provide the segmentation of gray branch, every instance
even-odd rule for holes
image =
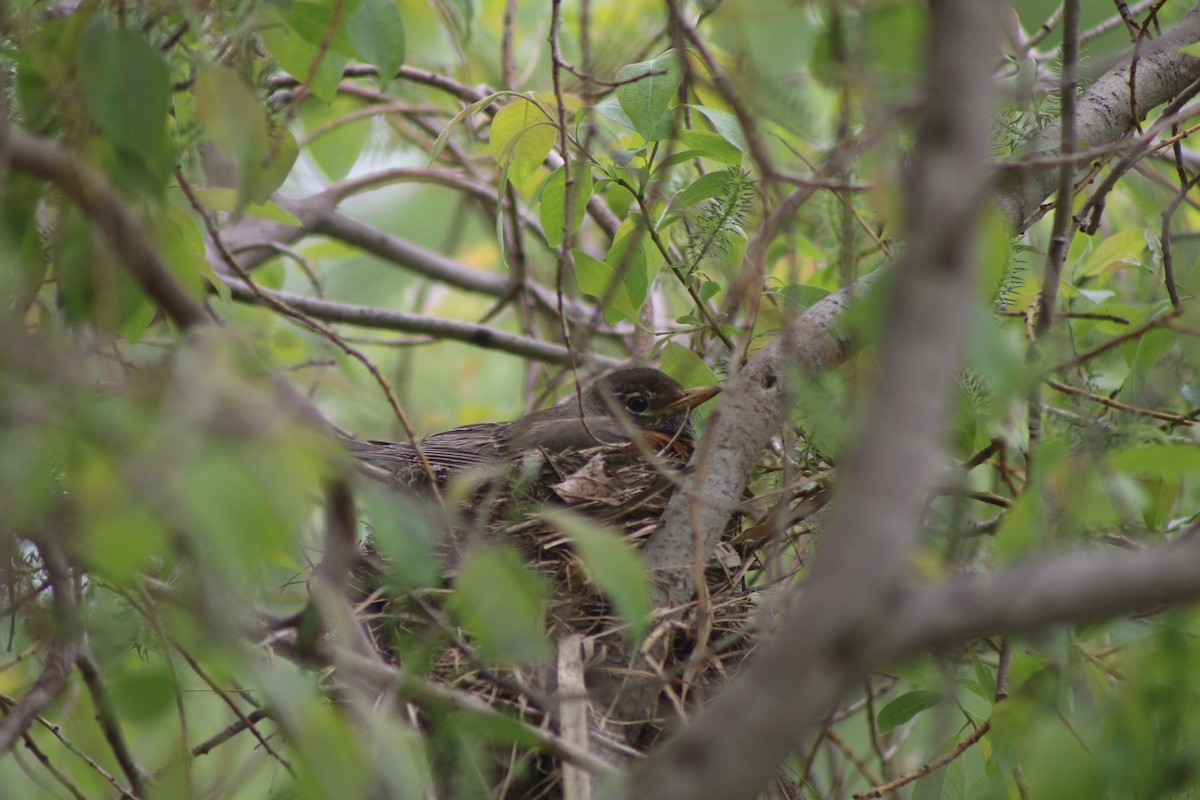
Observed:
[[[669,800],[753,797],[796,744],[818,723],[849,685],[863,676],[862,651],[885,624],[906,572],[909,550],[918,531],[921,504],[935,477],[948,393],[973,311],[975,232],[990,176],[986,167],[992,92],[988,54],[995,23],[988,0],[951,0],[933,5],[928,90],[907,205],[909,250],[896,268],[882,341],[881,375],[856,455],[851,458],[811,580],[777,636],[763,644],[740,676],[641,770],[624,797]],[[764,410],[775,408],[785,372],[758,364],[754,370],[758,391],[746,381],[738,381],[742,394]],[[793,354],[806,363],[814,357],[793,338],[774,357],[785,367]],[[710,451],[700,453],[698,464],[704,478],[723,470]]]
[[[1145,119],[1153,109],[1172,100],[1200,76],[1200,59],[1184,55],[1178,49],[1183,45],[1200,41],[1200,4],[1192,9],[1182,22],[1162,37],[1145,43],[1138,54],[1135,79],[1138,119]],[[1118,142],[1135,128],[1130,80],[1131,58],[1125,57],[1120,65],[1104,73],[1079,97],[1076,124],[1078,150],[1101,148]],[[1026,222],[1055,188],[1058,170],[1054,165],[1012,170],[1002,176],[995,200],[1011,229],[1022,230]],[[1029,149],[1032,154],[1045,155],[1057,152],[1061,134],[1061,123],[1055,123],[1047,127]]]
[[[288,292],[258,287],[259,291],[315,319],[385,330],[391,330],[465,342],[479,347],[502,351],[541,362],[564,365],[572,363],[572,352],[563,346],[514,334],[492,326],[326,300]],[[221,275],[235,300],[258,304],[262,299],[248,286],[236,277]],[[618,359],[589,353],[575,352],[575,360],[614,366],[622,363]]]

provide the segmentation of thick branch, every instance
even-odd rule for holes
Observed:
[[[201,302],[179,283],[135,220],[128,214],[124,202],[104,176],[77,156],[21,132],[9,131],[0,152],[11,169],[30,174],[54,184],[77,204],[86,217],[97,226],[117,256],[149,298],[159,305],[182,329],[207,322],[209,318]]]
[[[287,292],[270,290],[260,287],[261,292],[315,319],[386,330],[393,330],[465,342],[480,347],[502,351],[541,362],[567,365],[578,359],[615,366],[620,363],[618,359],[579,352],[573,354],[563,346],[513,334],[492,326],[325,300]],[[231,276],[223,276],[224,284],[228,286],[234,299],[249,303],[257,303],[262,301],[243,281]]]
[[[0,755],[5,754],[26,731],[33,722],[64,690],[82,645],[82,633],[78,618],[78,597],[68,564],[57,544],[51,541],[43,541],[38,546],[52,593],[55,630],[42,670],[34,684],[16,705],[7,711],[0,721]]]
[[[1200,75],[1200,59],[1184,55],[1178,50],[1181,45],[1200,41],[1200,5],[1196,5],[1181,23],[1162,37],[1143,47],[1139,53],[1136,69],[1137,112],[1143,119],[1156,107],[1171,100]],[[1131,99],[1130,66],[1126,63],[1103,74],[1079,97],[1076,142],[1080,151],[1116,143],[1134,128]],[[1056,167],[1046,166],[1011,172],[1002,177],[997,202],[1010,227],[1019,231],[1055,187],[1058,174]],[[1061,124],[1049,125],[1030,149],[1034,153],[1044,155],[1055,150],[1061,138]]]
[[[668,507],[662,523],[646,545],[647,565],[657,573],[674,605],[693,597],[692,553],[707,559],[744,491],[750,472],[784,414],[788,398],[780,376],[788,369],[817,369],[836,365],[846,356],[847,348],[833,337],[833,329],[850,298],[881,277],[876,272],[818,303],[790,323],[781,338],[760,352],[727,384],[697,456],[698,470],[688,481],[689,493],[679,492]],[[1174,97],[1163,90],[1182,91],[1200,72],[1200,59],[1185,59],[1176,49],[1180,44],[1200,39],[1200,4],[1179,26],[1154,44],[1138,63],[1138,109],[1144,113]],[[1111,144],[1132,130],[1127,66],[1119,66],[1102,75],[1080,99],[1077,126],[1081,138],[1096,137],[1094,144]],[[1021,208],[1034,208],[1053,192],[1058,169],[1051,166],[1024,173],[1030,177],[1041,175],[1044,181],[1024,184],[1029,194],[1022,197],[1022,187],[1007,177],[993,196],[1015,231],[1026,217]],[[1053,125],[1043,133],[1042,141],[1058,142],[1059,126]],[[705,503],[693,512],[688,499],[692,496],[704,497]],[[770,229],[783,227],[786,213],[772,219]],[[746,257],[766,248],[756,240]],[[1164,40],[1174,44],[1162,51]]]
[[[857,453],[851,462],[810,582],[777,637],[763,645],[741,675],[649,763],[624,796],[661,798],[740,798],[753,796],[792,749],[823,718],[849,683],[862,680],[864,651],[885,624],[899,590],[918,528],[923,497],[935,478],[947,396],[969,324],[972,301],[975,232],[989,179],[986,162],[991,111],[988,52],[995,23],[987,0],[946,0],[934,4],[930,13],[933,29],[925,108],[908,196],[910,248],[897,269],[882,339],[880,379]],[[764,387],[782,380],[762,373]]]
[[[887,629],[872,644],[871,662],[875,665],[935,646],[959,642],[976,636],[1034,631],[1055,624],[1097,621],[1138,609],[1200,600],[1200,539],[1193,534],[1185,540],[1137,553],[1077,553],[1016,567],[994,575],[959,581],[913,594],[898,606]]]

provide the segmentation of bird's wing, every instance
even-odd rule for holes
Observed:
[[[575,416],[543,416],[526,424],[514,423],[509,442],[505,443],[506,447],[518,449],[541,448],[551,452],[561,452],[571,450],[580,450],[606,444],[621,444],[629,441],[629,436],[616,421],[608,417],[590,416],[582,418]]]
[[[495,423],[480,423],[429,435],[418,442],[421,451],[433,466],[455,472],[498,460],[501,456],[499,443],[503,440],[502,425]],[[380,441],[351,441],[346,441],[346,447],[360,460],[388,470],[419,464],[419,459],[412,444]]]

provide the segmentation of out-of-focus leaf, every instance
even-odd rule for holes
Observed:
[[[1025,555],[1034,543],[1045,536],[1045,528],[1048,516],[1045,497],[1039,491],[1025,491],[1004,514],[996,533],[996,557],[1003,562],[1012,562]]]
[[[223,188],[194,188],[193,192],[205,207],[211,210],[230,213],[234,213],[238,210],[236,190]],[[251,203],[240,209],[242,213],[250,216],[296,226],[300,226],[302,222],[273,201],[268,201],[264,203]]]
[[[563,240],[566,195],[565,174],[564,169],[560,167],[548,179],[543,189],[539,209],[540,221],[549,246],[556,247],[562,244]],[[571,231],[578,230],[586,214],[586,207],[593,191],[593,179],[590,167],[586,162],[572,161],[571,166],[572,190]]]
[[[326,2],[322,0],[293,0],[289,3],[283,4],[277,9],[284,17],[288,25],[308,43],[315,47],[326,47],[333,52],[349,58],[359,55],[356,51],[346,29],[345,17],[338,8],[338,4]],[[356,9],[365,0],[357,0],[357,2],[347,2],[344,6]]]
[[[333,181],[339,181],[346,177],[363,154],[364,148],[371,134],[372,124],[370,119],[359,119],[345,124],[339,124],[331,130],[326,130],[307,144],[306,149],[326,177]],[[347,96],[339,96],[327,105],[311,104],[306,106],[302,117],[306,130],[311,132],[328,123],[332,123],[362,107],[362,102]]]
[[[925,64],[927,33],[926,29],[927,15],[921,7],[913,2],[875,4],[866,15],[867,51],[874,57],[883,77],[899,85],[905,84],[916,76]]]
[[[276,7],[268,12],[260,35],[271,56],[281,67],[298,80],[307,84],[317,98],[327,103],[335,98],[348,57],[354,51],[342,30],[334,37],[333,46],[323,52],[320,48],[321,36],[330,22],[328,14],[333,8],[333,4],[297,3],[292,6],[293,12],[285,17]],[[316,41],[307,41],[311,35]],[[321,14],[323,9],[324,17],[313,16]],[[317,68],[313,74],[314,62]]]
[[[112,681],[111,694],[115,710],[120,718],[136,722],[148,722],[174,709],[177,686],[169,670],[159,662],[155,662],[132,669],[117,670],[117,679]]]
[[[192,218],[175,204],[168,204],[157,220],[156,233],[156,243],[163,258],[183,285],[192,291],[198,298],[203,297],[206,289],[205,277],[213,274],[206,256],[204,237]]]
[[[252,202],[262,203],[285,177],[295,157],[296,143],[286,130],[279,131],[277,136],[269,136],[264,110],[258,99],[238,75],[231,70],[217,66],[206,66],[200,70],[196,83],[197,113],[211,140],[233,161],[239,184],[239,210]]]
[[[509,664],[528,664],[546,661],[552,653],[543,626],[548,589],[543,580],[525,566],[517,552],[507,547],[492,547],[469,554],[460,568],[455,584],[453,603],[464,625],[479,642],[483,651],[496,660]]]
[[[1134,342],[1128,343],[1122,351],[1131,367],[1121,391],[1121,396],[1135,403],[1153,402],[1152,398],[1146,398],[1146,383],[1151,372],[1160,366],[1163,358],[1179,340],[1179,333],[1162,328],[1148,331]]]
[[[104,135],[118,150],[142,163],[150,174],[163,182],[169,173],[174,157],[173,149],[166,135],[166,124],[171,88],[167,65],[159,53],[137,32],[129,28],[110,28],[99,15],[90,22],[79,41],[77,57],[78,76],[83,92],[84,104]]]
[[[1113,452],[1110,458],[1110,464],[1114,469],[1140,475],[1155,476],[1166,480],[1177,481],[1184,475],[1200,473],[1200,447],[1189,444],[1163,443],[1165,444],[1147,444],[1124,448]]]
[[[569,537],[576,553],[583,563],[589,578],[608,598],[636,638],[645,633],[652,604],[650,580],[637,553],[626,540],[617,534],[591,521],[564,511],[551,511],[544,516],[552,525]]]
[[[360,58],[378,68],[381,85],[385,88],[405,59],[405,32],[402,19],[395,0],[360,0],[359,4],[348,16],[345,27],[351,43]]]
[[[1180,391],[1181,395],[1193,406],[1200,406],[1200,381],[1191,381],[1181,386]]]
[[[366,488],[362,495],[364,518],[370,529],[373,542],[388,562],[388,573],[398,591],[406,591],[416,587],[435,586],[440,581],[441,571],[435,558],[433,535],[438,529],[434,520],[430,519],[415,506],[412,500],[388,488],[374,485]]]
[[[649,142],[670,136],[673,126],[670,106],[684,75],[677,50],[669,50],[652,60],[628,65],[617,72],[616,81],[622,84],[616,88],[616,94],[621,106],[634,128]]]

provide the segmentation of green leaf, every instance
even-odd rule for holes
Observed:
[[[616,81],[622,84],[615,89],[620,104],[634,128],[649,142],[670,137],[673,125],[670,104],[675,96],[683,76],[682,64],[677,51],[672,49],[649,61],[628,65],[617,72]]]
[[[621,106],[620,102],[615,95],[606,98],[595,104],[593,111],[598,115],[633,130],[634,124]]]
[[[1153,397],[1147,397],[1146,387],[1148,374],[1162,363],[1163,356],[1177,343],[1179,336],[1174,330],[1156,329],[1148,332],[1133,342],[1127,343],[1122,350],[1130,365],[1130,369],[1120,393],[1121,397],[1129,399],[1135,403],[1153,403]]]
[[[510,178],[519,188],[540,167],[550,152],[557,137],[557,128],[547,112],[536,103],[520,95],[499,111],[493,119],[491,127],[490,152],[500,166],[508,168]]]
[[[1046,506],[1046,500],[1042,492],[1036,491],[1024,491],[1002,518],[996,533],[996,558],[1003,563],[1009,563],[1026,554],[1032,545],[1044,535],[1049,512]]]
[[[713,127],[718,135],[726,142],[731,145],[743,154],[750,155],[750,149],[739,121],[735,115],[702,105],[692,105],[691,107],[702,114]],[[740,157],[737,162],[729,162],[732,167],[740,164]]]
[[[233,162],[240,181],[244,184],[245,176],[259,165],[268,153],[269,142],[266,119],[263,108],[258,99],[237,73],[221,66],[205,65],[198,72],[195,86],[197,114],[208,136]]]
[[[564,221],[566,192],[564,168],[560,167],[551,174],[543,189],[539,209],[540,221],[549,246],[558,247],[564,241]],[[586,161],[572,161],[571,166],[572,190],[572,216],[570,228],[572,232],[578,230],[585,216],[587,203],[593,191],[593,179],[590,166]]]
[[[347,33],[347,26],[341,18],[337,3],[331,3],[324,0],[291,0],[291,2],[280,6],[280,13],[284,14],[286,23],[309,44],[316,48],[326,47],[330,51],[352,59],[358,55]],[[357,3],[347,3],[347,5],[357,5]]]
[[[264,111],[256,96],[236,73],[223,67],[207,65],[201,68],[196,81],[197,114],[208,136],[233,162],[239,183],[238,214],[250,203],[263,203],[286,177],[298,153],[298,146],[287,128],[281,128],[270,136]]]
[[[213,275],[207,259],[204,236],[193,220],[184,210],[173,204],[168,204],[156,222],[155,240],[163,258],[183,285],[199,299],[203,299],[207,286],[204,277]],[[214,278],[213,283],[219,282]]]
[[[1178,481],[1183,475],[1200,473],[1200,448],[1192,444],[1181,444],[1166,443],[1133,446],[1113,452],[1110,457],[1110,464],[1114,469],[1139,475],[1156,477],[1169,481]]]
[[[222,188],[197,188],[192,190],[204,206],[212,210],[230,213],[237,213],[237,190]],[[241,213],[259,218],[297,226],[302,225],[301,221],[271,200],[264,203],[251,203],[240,209]]]
[[[927,13],[915,3],[875,3],[866,17],[866,35],[865,49],[874,59],[885,77],[899,86],[918,75],[926,57],[927,26]]]
[[[603,302],[605,320],[610,325],[623,319],[636,318],[641,304],[635,305],[626,288],[613,269],[606,263],[578,250],[573,250],[576,280],[581,291]]]
[[[618,230],[617,234],[606,256],[605,261],[619,279],[627,294],[633,309],[632,319],[636,319],[638,313],[649,294],[650,278],[648,271],[648,261],[644,246],[645,235],[638,222],[629,218]]]
[[[337,50],[341,49],[352,55],[353,49],[343,31],[339,31],[330,50],[320,50],[321,34],[327,28],[329,21],[328,12],[332,10],[332,5],[327,6],[324,26],[314,15],[320,13],[320,8],[314,3],[297,3],[286,19],[277,7],[268,13],[260,35],[271,57],[291,75],[308,86],[316,97],[328,104],[336,97],[348,57]],[[315,41],[308,41],[305,34],[313,36]]]
[[[372,541],[388,562],[387,576],[396,590],[402,592],[418,587],[436,586],[440,581],[441,571],[434,557],[434,543],[430,533],[439,529],[427,519],[422,509],[407,496],[382,485],[371,484],[366,486],[361,494],[364,517],[371,533]]]
[[[717,133],[693,130],[680,132],[679,139],[681,143],[701,154],[701,156],[718,162],[727,166],[738,166],[742,163],[743,155],[741,151],[732,145]]]
[[[362,155],[372,132],[371,120],[363,118],[325,130],[306,145],[306,150],[327,178],[332,181],[339,181],[346,177]],[[363,104],[358,100],[348,96],[340,95],[327,105],[317,104],[306,104],[303,108],[302,119],[305,129],[310,135],[323,125],[334,122],[361,108]]]
[[[171,88],[167,65],[159,53],[135,31],[129,28],[111,29],[97,16],[89,24],[80,39],[77,56],[78,71],[85,107],[104,135],[119,151],[135,158],[155,177],[164,180],[170,172],[174,155],[165,131]]]
[[[448,140],[449,134],[453,126],[489,105],[501,96],[512,96],[513,92],[496,92],[486,96],[464,108],[452,117],[439,134],[433,145],[428,163],[432,165],[435,161]]]
[[[565,511],[551,511],[544,515],[547,521],[571,540],[575,552],[583,563],[589,578],[612,603],[616,611],[630,628],[635,638],[639,638],[645,633],[652,605],[650,580],[638,554],[629,542],[619,535],[589,520]]]
[[[700,357],[691,350],[673,341],[664,346],[660,359],[660,369],[686,388],[719,385],[719,378]]]
[[[877,720],[880,733],[887,733],[908,721],[918,714],[936,706],[941,702],[943,696],[940,692],[928,690],[914,690],[898,697],[883,707],[878,713]]]
[[[173,709],[177,689],[175,680],[164,664],[156,663],[141,665],[131,670],[120,670],[112,684],[112,700],[120,718],[135,722],[148,722]]]
[[[724,171],[708,173],[697,178],[687,186],[683,188],[672,197],[669,204],[669,210],[673,211],[691,208],[704,201],[712,198],[722,193],[729,179],[728,173]]]
[[[993,669],[985,664],[973,648],[970,654],[973,669],[979,686],[982,693],[981,696],[990,703],[995,701],[996,688],[995,673]]]
[[[464,625],[488,655],[503,663],[515,665],[545,662],[551,655],[551,648],[544,631],[543,623],[548,589],[541,578],[525,567],[518,553],[510,547],[499,546],[477,551],[468,555],[460,568],[455,584],[453,603]]]
[[[1114,265],[1135,265],[1140,263],[1138,258],[1147,246],[1144,229],[1138,228],[1131,228],[1119,231],[1103,239],[1077,268],[1075,272],[1077,278],[1097,275]]]
[[[351,44],[361,59],[378,68],[381,86],[386,87],[404,61],[406,52],[404,27],[395,0],[361,0],[358,6],[347,18],[345,28]]]

